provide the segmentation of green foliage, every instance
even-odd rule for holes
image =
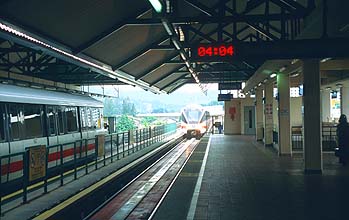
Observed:
[[[130,100],[130,98],[127,98],[123,100],[122,105],[122,114],[124,114],[134,116],[136,115],[136,111],[134,103],[133,104]]]
[[[118,98],[105,98],[104,101],[104,116],[106,117],[110,117],[118,115],[126,114],[127,115],[135,116],[137,112],[134,104],[129,98],[122,99]]]
[[[146,116],[148,117],[144,117],[141,121],[141,124],[146,127],[149,127],[153,122],[157,120],[157,118],[153,116]]]
[[[135,129],[136,128],[135,123],[133,119],[124,114],[118,119],[117,127],[117,131],[120,132],[122,132]]]

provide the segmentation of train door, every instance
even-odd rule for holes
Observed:
[[[48,132],[49,145],[51,146],[56,145],[59,143],[58,132],[57,112],[57,107],[55,106],[47,106],[46,110],[48,123],[47,127],[48,129],[47,134]]]
[[[253,135],[255,134],[255,107],[253,106],[245,106],[244,109],[244,134]]]

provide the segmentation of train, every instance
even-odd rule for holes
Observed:
[[[23,156],[6,157],[6,155],[11,155],[25,151],[27,147],[39,145],[52,146],[87,139],[91,140],[81,144],[79,150],[85,152],[87,147],[88,155],[93,153],[95,149],[95,141],[91,139],[100,134],[107,134],[106,130],[103,125],[103,103],[87,95],[80,95],[67,93],[6,84],[0,84],[0,156],[2,156],[1,165],[1,179],[2,183],[16,179],[23,176]],[[60,147],[49,148],[48,155],[48,169],[57,166],[60,162]],[[74,159],[74,144],[64,145],[63,154],[64,162]]]
[[[199,105],[195,104],[191,104],[186,106],[181,110],[180,120],[181,124],[181,129],[185,135],[187,139],[193,138],[200,139],[204,133],[206,133],[211,127],[211,118],[209,112],[205,110],[205,108]]]

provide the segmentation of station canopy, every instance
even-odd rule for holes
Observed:
[[[320,34],[317,38],[321,38],[322,26],[318,20],[322,17],[322,1],[306,0],[295,1],[291,0],[173,0],[161,1],[163,7],[160,13],[156,12],[148,0],[106,0],[102,1],[90,0],[58,1],[30,0],[26,1],[16,0],[0,1],[0,71],[44,79],[67,84],[82,85],[118,85],[125,84],[134,85],[156,93],[170,93],[187,83],[196,83],[241,82],[246,81],[269,59],[274,58],[275,46],[267,47],[274,42],[289,42],[309,36],[310,31],[306,28],[306,20],[310,17],[319,18],[312,23],[319,23],[319,28],[312,29],[311,33]],[[269,57],[257,52],[260,47],[271,51]],[[2,74],[0,78],[7,78]],[[201,50],[198,56],[199,46]]]

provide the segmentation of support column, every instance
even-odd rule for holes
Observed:
[[[272,146],[273,142],[273,82],[270,81],[266,83],[264,89],[265,100],[264,107],[264,116],[265,118],[264,123],[265,121],[264,130],[264,136],[265,146]]]
[[[349,88],[347,87],[343,87],[341,88],[340,89],[340,96],[341,94],[340,98],[341,114],[345,114],[348,118],[349,116]]]
[[[258,87],[255,92],[256,111],[256,121],[255,119],[256,125],[256,140],[259,141],[263,140],[263,99],[263,92],[262,88]]]
[[[279,129],[279,155],[292,155],[291,140],[290,117],[290,82],[288,74],[283,73],[279,73],[277,76],[278,98],[279,97],[278,105]]]
[[[304,153],[305,173],[322,173],[322,138],[321,133],[320,94],[320,80],[319,61],[315,59],[310,59],[308,60],[303,60],[303,64],[304,88],[303,102],[304,106],[303,131],[303,145]]]
[[[321,92],[321,101],[322,109],[321,107],[322,118],[322,122],[330,122],[331,118],[330,111],[331,106],[330,101],[330,90],[324,90],[322,91]]]

